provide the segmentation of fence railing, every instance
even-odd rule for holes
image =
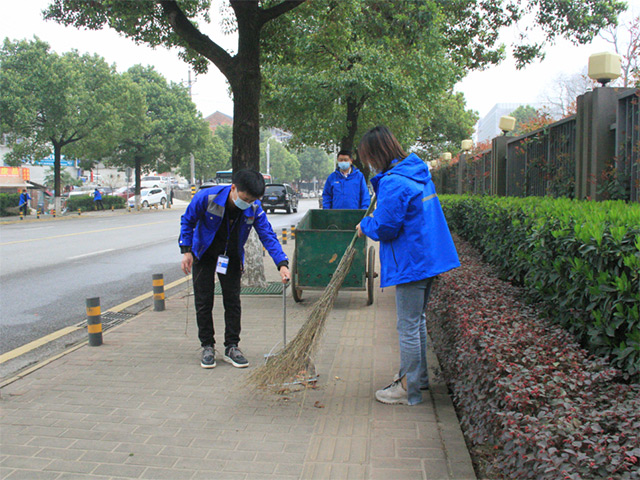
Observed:
[[[618,198],[636,202],[640,200],[640,89],[625,89],[621,92],[617,89],[596,89],[577,98],[578,113],[520,137],[495,137],[491,149],[472,155],[462,153],[457,164],[440,167],[433,172],[436,188],[443,193],[490,194],[512,196],[544,196],[599,199]]]

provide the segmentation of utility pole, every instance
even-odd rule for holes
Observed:
[[[190,153],[190,185],[195,185],[195,161],[193,153]],[[192,84],[195,83],[195,79],[192,83],[191,76],[191,69],[189,68],[188,72],[188,76],[187,85],[190,98],[192,100]]]

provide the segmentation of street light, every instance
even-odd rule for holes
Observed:
[[[514,117],[508,116],[502,116],[499,121],[499,128],[503,133],[503,135],[505,135],[509,132],[514,130],[515,128],[516,119]]]
[[[473,146],[473,140],[469,139],[468,139],[461,141],[461,149],[466,152],[471,150]]]
[[[588,76],[592,79],[598,81],[603,87],[610,81],[620,77],[621,73],[621,59],[620,55],[607,52],[602,52],[600,53],[593,54],[589,57],[588,66]]]

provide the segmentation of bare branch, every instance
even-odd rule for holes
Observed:
[[[233,63],[233,57],[225,50],[209,38],[208,36],[201,33],[186,16],[180,8],[175,0],[161,0],[158,2],[162,7],[163,11],[169,23],[177,35],[192,49],[205,57],[214,63],[219,70],[226,76],[230,69]]]
[[[258,23],[260,28],[265,24],[270,21],[280,16],[297,7],[307,0],[285,0],[280,3],[270,8],[265,10],[261,10],[259,14],[259,19]]]

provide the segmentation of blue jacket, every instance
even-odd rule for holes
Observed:
[[[203,189],[196,193],[181,218],[181,228],[179,242],[180,247],[190,247],[192,252],[199,260],[212,243],[216,233],[222,222],[231,185],[221,185]],[[240,217],[238,237],[238,252],[244,265],[244,245],[248,238],[251,228],[254,227],[262,243],[273,259],[276,265],[288,260],[261,206],[260,201],[256,200]]]
[[[366,209],[370,204],[370,197],[364,176],[355,166],[351,166],[352,170],[346,178],[338,169],[329,175],[325,184],[323,192],[323,209]]]
[[[370,180],[377,195],[377,207],[371,216],[365,217],[361,222],[361,230],[370,238],[380,241],[381,287],[403,284],[432,277],[460,266],[458,256],[435,190],[428,167],[417,155],[411,154],[402,161],[398,162],[390,169],[377,175]]]
[[[29,194],[24,192],[20,194],[19,201],[19,205],[20,207],[26,204],[31,198]]]
[[[102,195],[101,193],[97,188],[94,192],[94,201],[97,201],[102,200]]]

